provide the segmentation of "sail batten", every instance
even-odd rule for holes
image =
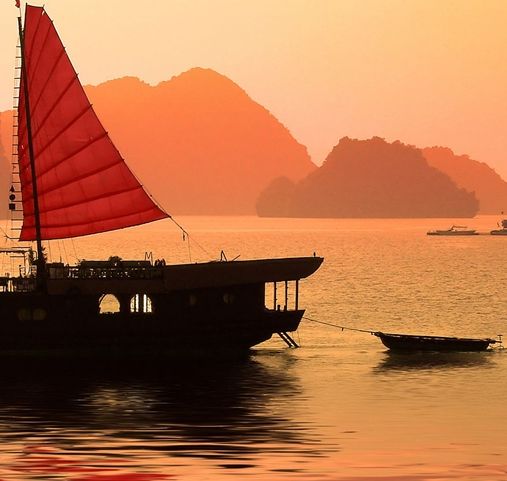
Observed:
[[[126,188],[122,190],[104,195],[98,195],[95,197],[91,197],[85,200],[76,202],[77,203],[63,205],[53,208],[49,208],[45,210],[46,215],[47,214],[61,210],[67,209],[71,207],[74,207],[86,204],[106,198],[111,198],[123,194],[137,190],[143,188],[141,186]]]
[[[21,80],[22,87],[26,84],[28,91],[34,157],[36,192],[38,198],[41,239],[49,239],[72,237],[113,230],[154,221],[169,216],[148,195],[139,181],[128,167],[96,115],[88,99],[51,20],[42,7],[26,6],[24,40],[24,62],[26,77]],[[18,156],[24,219],[20,240],[32,240],[36,237],[32,174],[28,149],[27,117],[23,107],[28,104],[25,99],[24,88],[21,88],[19,101]]]
[[[28,40],[31,45],[27,45],[27,37],[25,33],[24,39],[25,51],[27,48],[31,51],[34,52],[34,44],[37,38],[40,42],[39,28],[40,29],[42,15],[36,17],[36,21],[35,30],[32,36]],[[47,39],[49,33],[49,29],[47,29],[42,42],[44,46]],[[26,60],[33,61],[34,57],[25,60],[28,65],[28,61]],[[40,59],[40,55],[34,60],[38,61]],[[26,10],[25,14],[29,13]],[[27,9],[28,11],[28,4]],[[25,23],[26,26],[26,20]]]
[[[44,90],[50,82],[53,73],[57,67],[59,61],[63,56],[66,50],[62,50],[55,63],[41,90],[41,91],[33,106],[31,106],[31,110],[32,114],[35,114],[41,98],[42,98]],[[71,86],[72,80],[71,80],[66,90],[65,91]],[[64,95],[64,91],[60,97]]]
[[[85,144],[79,148],[75,151],[70,153],[65,157],[55,162],[53,166],[45,171],[39,173],[38,176],[41,177],[51,172],[52,169],[65,162],[90,146],[94,143],[99,141],[108,136],[107,132],[103,132],[100,136],[90,139],[88,143]]]
[[[86,179],[97,175],[105,172],[121,164],[122,160],[120,159],[109,165],[101,167],[98,169],[88,174],[84,174],[80,177],[78,177],[67,183],[66,188],[70,187],[73,184],[78,183]],[[39,194],[46,195],[58,190],[60,186],[54,186],[43,191]],[[60,207],[69,207],[73,205],[77,205],[80,203],[85,203],[90,199],[82,199],[74,204],[63,205]],[[103,198],[107,198],[109,196],[115,195],[115,192],[108,192],[100,194]],[[125,190],[133,190],[138,188],[142,189],[142,186],[138,185],[135,185]],[[51,209],[46,210],[50,211]]]
[[[86,114],[89,109],[91,109],[91,105],[88,105],[80,112],[76,115],[76,117],[70,120],[69,123],[62,127],[60,131],[56,132],[52,138],[35,153],[40,156],[42,154],[59,138],[78,121],[82,116]],[[34,140],[36,138],[38,133],[42,131],[44,124],[50,116],[53,110],[48,113],[48,114],[37,127],[37,128],[33,136]]]
[[[96,221],[83,220],[82,222],[70,225],[65,222],[58,224],[59,223],[47,224],[51,229],[61,231],[70,230],[74,233],[71,237],[76,237],[89,234],[82,234],[83,231],[88,230],[88,226],[93,224],[94,221],[96,225],[102,225],[103,229],[96,229],[94,233],[111,231],[118,229],[113,226],[117,223],[118,216],[110,218],[106,218]],[[144,210],[119,216],[127,224],[131,226],[139,225],[147,222],[135,222],[134,219],[147,217],[153,215],[153,209],[149,208]],[[56,239],[67,238],[67,236],[55,234],[51,239]],[[33,217],[31,226],[33,227]]]

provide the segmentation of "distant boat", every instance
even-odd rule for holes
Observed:
[[[489,233],[492,235],[507,235],[507,219],[505,219],[501,221],[501,228],[496,230],[493,230]]]
[[[428,231],[426,235],[454,236],[474,235],[478,235],[477,230],[469,229],[465,226],[452,225],[449,229],[443,230],[436,230]]]
[[[430,351],[450,352],[471,351],[484,351],[492,344],[501,342],[502,341],[489,338],[463,338],[439,336],[414,335],[373,332],[375,336],[379,337],[383,344],[391,350],[401,352]]]

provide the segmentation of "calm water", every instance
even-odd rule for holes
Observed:
[[[0,480],[126,481],[236,479],[275,480],[507,480],[507,349],[481,353],[410,355],[390,355],[374,336],[304,322],[295,337],[303,348],[289,351],[278,338],[258,347],[244,360],[209,363],[170,362],[157,366],[107,364],[98,366],[2,363],[0,395]],[[480,236],[458,238],[425,236],[427,229],[450,226],[454,220],[280,220],[245,218],[179,218],[194,236],[190,248],[170,222],[51,245],[52,259],[97,258],[117,254],[125,258],[143,256],[146,250],[173,263],[218,258],[222,249],[229,259],[319,254],[326,258],[322,268],[302,284],[301,301],[311,318],[352,327],[393,332],[483,336],[507,335],[507,238]],[[497,217],[483,217],[467,221],[469,226],[485,231],[495,228]]]

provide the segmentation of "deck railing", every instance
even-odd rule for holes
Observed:
[[[75,266],[65,266],[63,267],[51,267],[48,269],[49,279],[159,279],[163,277],[163,270],[158,267],[98,267],[94,268]]]

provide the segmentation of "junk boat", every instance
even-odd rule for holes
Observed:
[[[507,235],[507,219],[505,219],[501,221],[501,225],[499,229],[493,230],[489,233],[492,235]]]
[[[426,235],[454,236],[477,235],[479,234],[476,230],[469,229],[465,226],[452,225],[449,229],[441,230],[436,230],[428,231]]]
[[[466,351],[484,351],[492,344],[497,343],[501,343],[501,339],[497,340],[488,338],[481,339],[473,338],[464,338],[436,336],[398,334],[377,332],[372,333],[380,338],[381,342],[388,348],[393,351],[402,352],[427,351],[453,352]]]
[[[82,354],[139,352],[151,355],[168,352],[244,350],[269,339],[277,332],[288,345],[296,345],[288,333],[297,329],[304,312],[299,306],[299,281],[313,274],[324,260],[319,256],[170,265],[148,260],[123,260],[113,255],[109,260],[83,261],[73,266],[46,261],[42,241],[69,238],[120,229],[171,217],[165,210],[154,202],[127,166],[94,112],[50,18],[44,8],[26,5],[24,26],[20,15],[18,19],[21,58],[14,155],[14,164],[19,166],[19,182],[11,187],[9,208],[15,212],[22,204],[23,222],[19,237],[20,245],[3,249],[4,254],[26,257],[29,265],[25,271],[14,277],[6,275],[0,278],[0,353]],[[115,297],[119,307],[115,313],[103,313],[99,306],[106,295]],[[273,283],[274,300],[266,306],[265,297],[266,285]],[[35,241],[35,249],[25,243]],[[289,306],[289,288],[293,301]]]

